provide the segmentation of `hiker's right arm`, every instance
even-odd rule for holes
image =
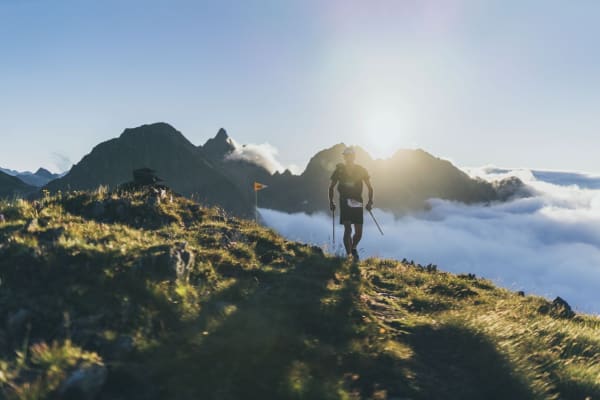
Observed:
[[[334,190],[335,186],[338,182],[338,180],[336,179],[332,179],[329,187],[328,194],[330,205],[330,209],[331,211],[335,211],[336,205],[335,207],[334,198]]]

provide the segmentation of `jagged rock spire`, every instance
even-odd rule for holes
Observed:
[[[220,159],[224,157],[235,149],[235,146],[233,141],[229,136],[224,128],[220,128],[217,134],[214,138],[209,139],[202,147],[205,154],[211,158],[215,158]]]

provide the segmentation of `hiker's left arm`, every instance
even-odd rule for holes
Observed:
[[[373,197],[374,193],[372,185],[370,179],[371,178],[367,176],[364,180],[365,183],[368,189],[368,202],[366,206],[367,210],[371,211],[373,204]]]

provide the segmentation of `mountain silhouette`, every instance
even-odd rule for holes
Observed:
[[[22,197],[30,194],[36,191],[36,187],[29,185],[25,183],[20,179],[14,176],[7,174],[3,172],[0,172],[0,197],[8,198],[14,196]]]
[[[47,188],[52,191],[61,190],[87,190],[96,188],[100,185],[106,185],[112,188],[131,180],[132,171],[142,168],[149,168],[155,170],[166,185],[182,195],[195,198],[206,204],[219,206],[237,215],[248,216],[253,206],[244,200],[244,197],[238,188],[225,174],[203,155],[202,151],[191,143],[178,131],[167,123],[155,123],[125,130],[118,138],[109,140],[98,145],[78,163],[74,165],[67,175],[48,184]]]
[[[270,173],[258,155],[247,159],[244,146],[238,145],[223,128],[203,145],[195,146],[178,131],[167,123],[155,123],[125,130],[120,137],[99,144],[64,176],[49,183],[46,188],[50,190],[90,190],[104,184],[112,188],[131,180],[133,169],[148,168],[154,170],[166,185],[182,195],[195,198],[208,205],[217,205],[237,216],[251,216],[254,204],[253,181],[268,184],[269,189],[261,192],[260,206],[288,212],[315,212],[328,210],[327,189],[332,171],[342,160],[341,154],[346,145],[341,143],[320,151],[311,158],[305,170],[298,176],[288,171]],[[524,184],[516,178],[494,184],[470,177],[447,161],[437,158],[422,150],[399,150],[389,159],[374,159],[363,149],[357,146],[357,162],[369,170],[375,190],[375,206],[400,215],[409,211],[426,209],[428,199],[438,198],[469,203],[483,203],[505,200],[524,191]]]
[[[422,150],[399,150],[390,159],[374,159],[362,148],[356,147],[356,162],[366,168],[370,174],[375,191],[375,203],[377,207],[393,212],[397,215],[413,210],[427,208],[426,200],[433,198],[437,198],[468,203],[482,203],[505,200],[525,190],[523,183],[516,178],[494,184],[478,179],[474,179],[447,161],[437,158]],[[304,172],[298,176],[287,174],[275,174],[270,181],[270,190],[261,195],[261,203],[263,207],[290,212],[312,212],[328,210],[328,200],[325,193],[332,173],[338,163],[342,162],[341,154],[346,145],[341,143],[317,153],[309,162]]]
[[[235,149],[235,145],[233,141],[229,136],[224,128],[221,128],[215,137],[208,139],[204,145],[199,147],[200,151],[207,157],[214,160],[220,160],[224,159],[227,155],[231,154]]]

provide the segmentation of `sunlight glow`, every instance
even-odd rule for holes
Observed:
[[[363,120],[364,144],[371,155],[375,158],[385,158],[389,157],[401,147],[406,140],[407,130],[407,125],[405,120],[400,112],[390,108],[379,108],[368,112]],[[404,143],[405,148],[407,143]]]

